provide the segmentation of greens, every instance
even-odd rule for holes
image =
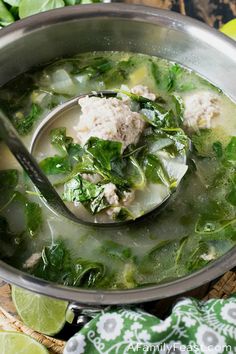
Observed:
[[[73,286],[80,287],[78,286],[89,287],[95,287],[98,282],[102,280],[105,274],[105,268],[101,263],[87,260],[80,258],[73,258],[61,239],[58,242],[49,246],[44,247],[42,252],[42,256],[40,260],[31,271],[32,274],[43,279],[54,282],[58,282],[64,285]]]
[[[17,20],[42,12],[71,5],[102,2],[99,0],[39,0],[35,1],[29,0],[0,0],[0,25],[4,27],[12,23]]]
[[[41,113],[41,109],[39,105],[35,104],[32,104],[29,114],[25,115],[20,115],[20,114],[15,116],[13,123],[15,126],[20,135],[27,135],[28,133],[32,128],[34,124],[37,120],[39,117]]]
[[[5,209],[10,207],[14,204],[18,204],[23,207],[25,219],[25,230],[22,231],[21,234],[26,233],[31,237],[35,237],[40,231],[43,223],[42,216],[42,212],[41,208],[37,203],[29,201],[28,198],[19,191],[20,188],[19,173],[17,170],[12,169],[10,170],[0,170],[0,213],[4,213]]]
[[[86,180],[79,175],[78,175],[72,179],[64,185],[64,192],[63,196],[65,201],[81,203],[85,206],[94,214],[95,214],[108,207],[109,204],[106,201],[103,194],[104,188],[101,186],[90,182]]]

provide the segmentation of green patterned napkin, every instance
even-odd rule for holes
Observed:
[[[129,354],[133,353],[178,354],[221,354],[236,354],[236,294],[228,299],[215,299],[204,302],[197,301],[193,299],[184,299],[178,302],[174,307],[171,315],[163,321],[139,309],[121,308],[105,311],[98,315],[92,320],[77,334],[68,341],[63,354]]]

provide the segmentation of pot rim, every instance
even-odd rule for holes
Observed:
[[[216,278],[232,268],[236,265],[236,245],[224,255],[212,263],[196,272],[190,274],[174,281],[152,286],[123,290],[91,290],[69,287],[53,283],[37,278],[0,261],[0,275],[3,280],[34,292],[66,300],[74,301],[83,304],[109,305],[138,303],[151,301],[176,295],[200,286]],[[194,31],[194,36],[208,43],[213,39],[212,46],[220,47],[224,46],[224,53],[229,56],[234,54],[233,58],[236,58],[236,45],[234,41],[218,31],[194,19],[170,11],[149,7],[137,5],[117,4],[107,4],[79,5],[53,10],[35,15],[19,21],[5,28],[0,30],[0,41],[3,41],[3,45],[14,41],[25,33],[34,31],[58,22],[62,23],[67,21],[99,17],[107,18],[112,17],[117,18],[128,19],[139,22],[158,23],[169,21],[168,26],[185,32],[190,31]]]

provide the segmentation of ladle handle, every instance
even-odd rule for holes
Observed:
[[[36,160],[29,152],[19,137],[18,134],[13,126],[1,109],[0,111],[0,136],[6,144],[12,153],[26,172],[33,183],[38,189],[47,202],[52,208],[56,212],[63,215],[68,218],[74,221],[78,222],[78,220],[69,210],[48,179],[41,170]]]

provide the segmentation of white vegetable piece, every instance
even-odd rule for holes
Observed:
[[[62,69],[57,69],[52,75],[52,82],[51,87],[53,91],[59,94],[63,94],[76,95],[77,91],[77,88],[75,84],[70,76],[66,70]]]

